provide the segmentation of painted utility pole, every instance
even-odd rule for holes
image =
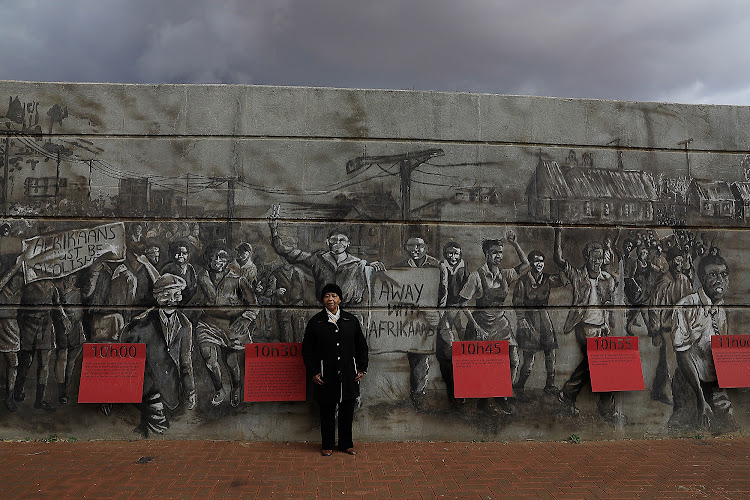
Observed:
[[[59,145],[57,149],[56,168],[56,173],[55,188],[54,201],[56,205],[58,201],[59,190],[60,178],[60,149]]]
[[[678,142],[677,144],[683,146],[684,146],[685,152],[687,171],[688,175],[688,179],[692,179],[690,164],[689,159],[689,144],[693,142],[693,138],[690,138],[683,141]]]
[[[428,149],[397,155],[375,156],[364,156],[358,157],[347,162],[346,167],[347,174],[350,174],[362,168],[366,168],[373,165],[388,164],[399,164],[400,187],[401,203],[401,221],[407,221],[411,219],[411,174],[418,167],[432,158],[445,155],[443,149]]]
[[[623,155],[623,151],[620,147],[620,138],[616,138],[606,144],[606,146],[615,145],[617,154],[617,170],[624,171]]]
[[[9,169],[9,137],[7,134],[5,137],[4,164],[3,179],[3,216],[7,217],[9,208],[8,191]]]
[[[146,209],[147,213],[152,213],[151,193],[152,191],[151,178],[146,178],[147,187],[146,192]]]
[[[189,180],[190,175],[188,172],[185,176],[186,180],[186,187],[185,204],[184,215],[187,219],[188,213],[188,208],[189,190],[190,185],[189,187],[190,178]]]
[[[233,246],[233,224],[235,213],[235,184],[236,178],[231,177],[226,179],[227,185],[227,221],[228,219],[227,228],[227,244],[231,249]]]

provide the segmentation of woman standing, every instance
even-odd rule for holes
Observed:
[[[355,455],[352,434],[353,414],[356,400],[360,393],[359,383],[366,373],[368,364],[368,347],[359,322],[355,316],[341,310],[340,305],[342,294],[341,288],[334,284],[327,284],[322,288],[320,298],[325,308],[309,320],[305,332],[302,345],[302,352],[307,372],[315,386],[314,393],[320,408],[322,447],[322,456],[331,456],[335,445],[335,429],[336,409],[338,404],[338,449],[350,455]]]

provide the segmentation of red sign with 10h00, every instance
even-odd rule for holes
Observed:
[[[140,343],[86,343],[84,346],[82,367],[78,398],[78,403],[140,403],[142,399],[145,366],[146,344]]]

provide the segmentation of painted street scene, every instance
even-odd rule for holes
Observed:
[[[0,427],[7,438],[48,433],[74,433],[88,439],[145,437],[307,440],[317,433],[309,423],[314,403],[244,403],[245,348],[248,344],[301,342],[308,319],[321,310],[319,295],[325,283],[336,283],[343,291],[341,307],[360,319],[370,352],[370,366],[354,416],[358,434],[373,439],[554,439],[572,431],[596,437],[732,434],[750,426],[748,390],[719,388],[709,342],[713,335],[747,334],[748,267],[743,255],[750,242],[750,153],[710,153],[686,137],[670,151],[626,147],[618,140],[582,147],[516,144],[349,139],[169,136],[104,136],[103,102],[78,109],[65,96],[7,95],[7,108],[0,107],[1,220],[0,225],[0,347],[2,353]],[[145,343],[147,351],[143,397],[139,404],[77,403],[84,344]],[[513,397],[459,398],[454,392],[453,341],[508,341]],[[586,339],[637,336],[646,391],[591,393]]]

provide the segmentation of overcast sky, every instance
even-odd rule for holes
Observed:
[[[746,0],[372,0],[214,0],[208,1],[0,0],[0,79],[46,81],[153,83],[233,83],[458,91],[571,97],[750,105],[750,3]]]

